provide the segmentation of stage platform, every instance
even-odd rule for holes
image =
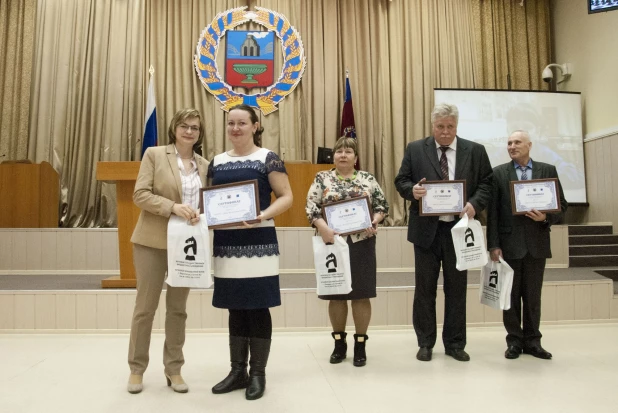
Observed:
[[[0,333],[49,332],[101,332],[128,331],[135,299],[135,289],[103,289],[99,286],[102,275],[0,275]],[[601,322],[618,318],[618,297],[613,294],[613,281],[589,269],[576,268],[572,269],[547,269],[543,293],[542,322]],[[324,330],[329,328],[327,302],[317,299],[313,274],[305,273],[281,274],[282,306],[272,309],[273,325],[277,331]],[[378,295],[372,300],[373,312],[371,328],[409,328],[412,322],[411,318],[414,295],[414,278],[411,272],[380,272],[378,276]],[[192,331],[211,332],[226,331],[228,312],[212,307],[212,289],[199,290],[191,290],[188,302],[188,315],[187,328]],[[501,323],[501,312],[479,304],[479,271],[470,271],[468,277],[467,318],[468,325],[496,325]],[[164,292],[154,326],[154,330],[161,330],[164,320]],[[444,298],[440,281],[437,303],[438,321],[443,319]],[[350,317],[348,324],[353,325]]]
[[[101,280],[118,272],[116,229],[53,229],[47,230],[0,230],[0,332],[128,332],[135,299],[135,289],[101,289]],[[548,262],[543,293],[542,321],[552,323],[587,322],[601,322],[618,318],[618,299],[614,294],[613,281],[597,273],[591,268],[568,268],[569,256],[568,251],[569,239],[567,226],[552,227],[552,249],[555,256]],[[282,306],[272,309],[273,326],[278,331],[325,330],[329,328],[327,302],[317,299],[312,268],[311,238],[313,231],[308,228],[284,228],[277,230],[281,249],[281,274]],[[414,265],[412,245],[406,242],[406,227],[380,228],[377,247],[378,271],[378,295],[373,301],[372,328],[410,328],[414,290]],[[192,290],[188,302],[188,329],[194,331],[225,331],[227,327],[227,312],[212,307],[212,290]],[[502,313],[479,304],[479,271],[470,271],[468,277],[467,321],[471,325],[500,325]],[[438,321],[443,319],[444,297],[440,287],[437,300]],[[164,311],[159,310],[153,327],[157,330],[163,327]],[[351,313],[347,324],[352,324]]]

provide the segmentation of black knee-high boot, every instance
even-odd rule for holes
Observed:
[[[354,334],[354,338],[355,342],[354,347],[354,356],[353,365],[359,367],[366,365],[366,359],[365,344],[368,339],[368,335],[358,334]]]
[[[261,398],[264,394],[266,382],[265,375],[265,370],[269,355],[271,344],[271,339],[267,339],[251,337],[249,346],[250,350],[250,361],[249,384],[246,390],[246,400],[255,400]]]
[[[347,344],[346,340],[347,332],[332,332],[331,334],[334,340],[335,340],[335,344],[334,349],[330,357],[330,363],[333,364],[341,363],[346,358],[347,348]]]
[[[249,378],[247,372],[247,364],[249,348],[249,338],[243,337],[230,336],[229,341],[231,369],[227,377],[213,387],[211,391],[215,394],[227,393],[239,389],[246,388],[249,383]]]

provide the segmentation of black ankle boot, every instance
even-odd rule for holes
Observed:
[[[330,364],[336,364],[340,363],[346,358],[347,346],[346,340],[347,332],[332,332],[331,334],[335,342],[335,346],[333,351],[330,357]]]
[[[251,356],[250,361],[249,383],[246,389],[246,400],[255,400],[261,398],[264,394],[266,382],[265,375],[265,370],[269,355],[271,343],[271,339],[266,339],[251,337],[249,347]]]
[[[247,372],[247,364],[249,348],[249,338],[243,337],[230,336],[229,341],[231,369],[227,377],[213,387],[211,391],[215,394],[221,394],[230,392],[234,390],[245,388],[249,385],[249,378]]]
[[[354,338],[355,342],[354,347],[354,356],[353,365],[359,367],[366,366],[366,359],[365,344],[368,339],[368,335],[358,334],[354,334]]]

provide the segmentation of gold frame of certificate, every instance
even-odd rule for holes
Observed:
[[[557,212],[561,211],[560,198],[560,190],[557,178],[547,178],[543,179],[538,179],[515,181],[510,181],[511,203],[513,215],[524,215],[530,210],[535,209],[540,212]]]
[[[427,191],[426,195],[419,200],[419,216],[426,216],[459,215],[462,211],[467,201],[466,180],[443,180],[441,181],[426,181],[421,184]],[[456,199],[451,199],[458,194],[461,195]]]
[[[329,227],[342,236],[360,233],[371,227],[373,219],[373,213],[369,197],[365,196],[357,197],[333,202],[322,206],[322,216]]]
[[[260,213],[258,189],[258,180],[251,180],[233,183],[213,186],[200,189],[200,212],[205,215],[207,224],[210,229],[216,229],[236,226],[240,226],[245,222],[249,224],[261,222],[256,218]]]

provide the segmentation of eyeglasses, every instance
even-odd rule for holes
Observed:
[[[200,128],[197,126],[188,125],[184,124],[179,125],[179,126],[183,131],[188,132],[199,132]]]

